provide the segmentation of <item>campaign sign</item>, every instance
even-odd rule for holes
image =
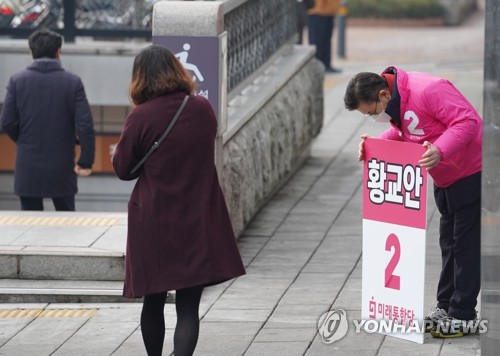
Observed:
[[[424,334],[422,329],[424,314],[425,258],[426,226],[427,170],[418,164],[426,148],[420,145],[395,141],[367,138],[364,143],[363,212],[362,319],[374,319],[387,327],[377,331],[393,336],[420,343],[424,342]]]
[[[212,37],[194,36],[153,36],[152,43],[163,46],[170,50],[179,60],[187,71],[192,75],[196,86],[195,94],[203,96],[210,102],[215,113],[219,115],[219,38],[216,36]]]

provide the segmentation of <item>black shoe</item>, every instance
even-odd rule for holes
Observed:
[[[325,73],[341,73],[342,71],[341,69],[329,66],[325,68]]]
[[[432,329],[435,329],[437,322],[442,319],[446,317],[447,317],[447,311],[444,309],[438,308],[437,306],[433,308],[432,308],[430,313],[424,318],[425,328],[425,332],[431,332]]]

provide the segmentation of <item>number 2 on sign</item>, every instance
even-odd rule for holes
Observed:
[[[400,290],[400,276],[394,275],[393,273],[399,261],[401,253],[400,244],[398,237],[392,233],[387,238],[385,246],[385,251],[391,251],[392,247],[394,247],[394,252],[385,270],[385,287],[397,290]]]

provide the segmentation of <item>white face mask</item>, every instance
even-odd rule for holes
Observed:
[[[391,122],[389,121],[392,119],[390,115],[385,112],[385,110],[383,110],[378,114],[369,116],[376,122],[383,123]]]

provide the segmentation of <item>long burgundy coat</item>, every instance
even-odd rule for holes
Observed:
[[[184,97],[184,93],[174,93],[158,97],[135,107],[127,119],[113,158],[113,166],[118,177],[123,180],[131,180],[139,177],[130,198],[128,206],[128,230],[124,295],[130,298],[201,285],[212,285],[245,274],[222,191],[220,187],[214,161],[214,147],[217,122],[211,106],[205,98],[191,95],[183,112],[165,140],[149,158],[139,172],[132,176],[129,172],[162,134],[174,116]]]

